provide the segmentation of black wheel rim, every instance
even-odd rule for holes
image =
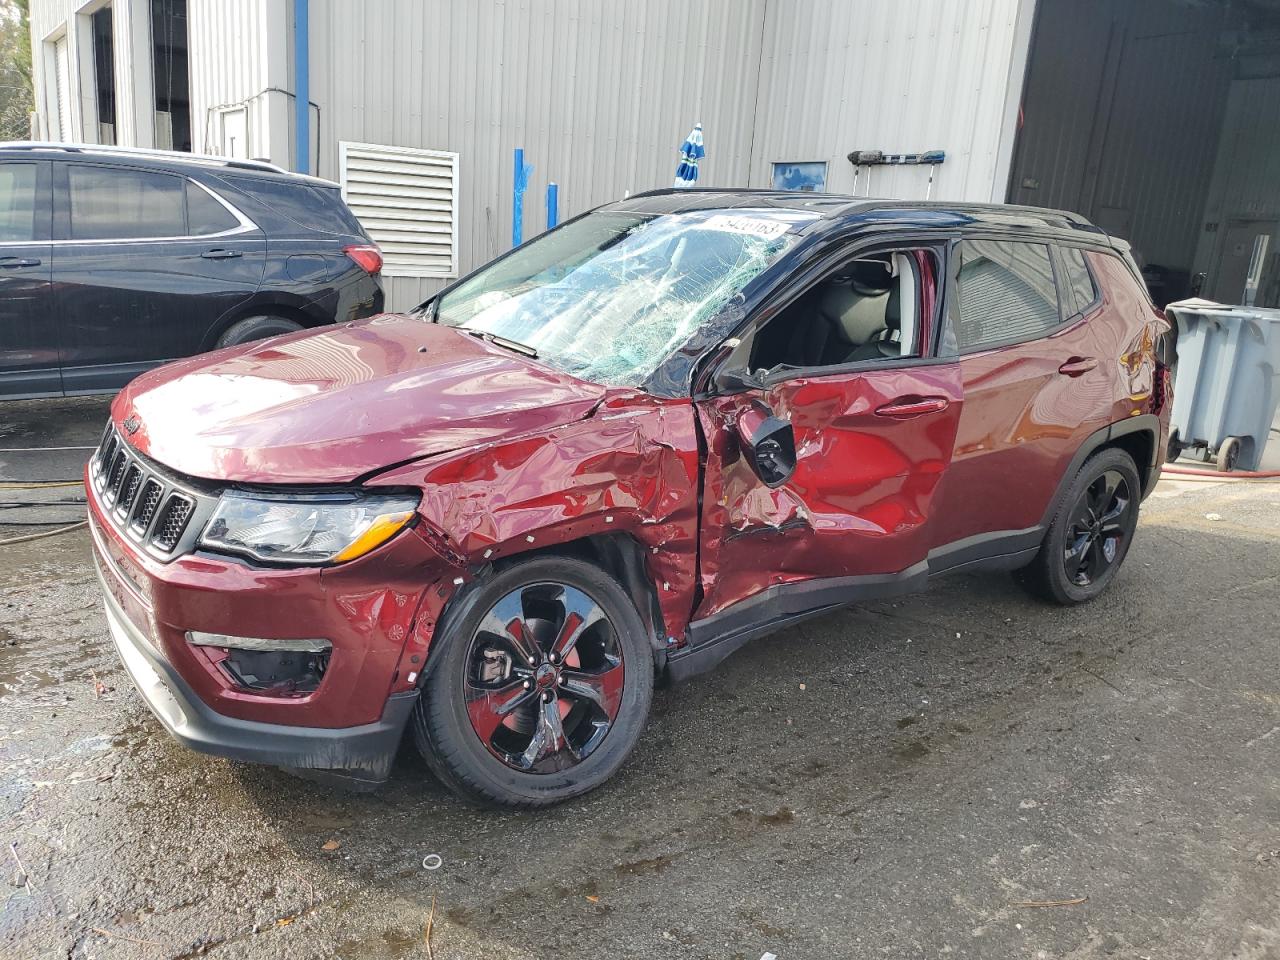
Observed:
[[[1103,578],[1121,556],[1131,527],[1132,499],[1128,482],[1120,471],[1108,470],[1091,482],[1074,506],[1071,514],[1064,551],[1064,564],[1068,580],[1077,586],[1087,587]]]
[[[535,774],[553,773],[578,765],[598,749],[617,719],[622,700],[624,673],[622,648],[617,631],[599,603],[583,591],[565,584],[542,582],[519,587],[502,597],[486,614],[470,640],[465,665],[465,701],[472,728],[488,751],[513,770]]]

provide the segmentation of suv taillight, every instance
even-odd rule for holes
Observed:
[[[383,264],[383,259],[380,249],[375,245],[352,245],[344,248],[344,253],[354,262],[364,270],[371,275],[377,275],[381,271]]]

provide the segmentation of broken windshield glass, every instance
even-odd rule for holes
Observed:
[[[440,323],[499,336],[534,349],[540,359],[583,379],[611,385],[638,386],[731,298],[794,243],[793,225],[813,219],[813,214],[792,211],[712,210],[662,215],[600,211],[588,215],[540,237],[451,290],[439,300],[437,318]]]

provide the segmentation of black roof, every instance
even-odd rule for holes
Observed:
[[[26,141],[0,142],[0,155],[7,154],[42,159],[78,159],[113,162],[136,167],[147,167],[165,171],[183,170],[191,172],[223,172],[277,179],[300,180],[327,187],[337,186],[334,182],[288,171],[272,163],[261,160],[247,160],[164,150],[84,144]]]
[[[893,228],[957,228],[976,224],[1007,229],[1026,229],[1059,234],[1087,234],[1082,238],[1111,244],[1112,238],[1081,215],[1067,211],[1008,204],[937,201],[913,201],[819,193],[740,189],[675,189],[669,188],[641,193],[609,205],[609,209],[664,214],[721,209],[771,209],[816,213],[823,222],[854,220]]]

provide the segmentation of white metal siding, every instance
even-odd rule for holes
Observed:
[[[457,276],[458,156],[454,153],[342,141],[339,145],[339,180],[345,200],[382,252],[384,277],[448,278]]]
[[[771,183],[774,161],[828,161],[828,192],[851,192],[855,172],[846,155],[853,150],[881,150],[888,153],[914,153],[941,148],[948,159],[936,171],[932,198],[989,201],[1000,155],[1009,83],[1021,84],[1022,64],[1014,62],[1019,0],[772,0],[768,7],[750,185],[763,188]],[[928,167],[879,167],[862,169],[857,192],[884,197],[924,199],[927,186]]]
[[[769,186],[773,160],[823,160],[829,163],[828,191],[849,191],[854,171],[844,156],[852,149],[947,150],[932,196],[987,201],[1007,146],[1001,142],[1011,81],[1021,83],[1021,63],[1015,61],[1019,0],[576,0],[394,0],[357,4],[336,0],[311,0],[311,97],[320,105],[318,175],[336,178],[340,140],[457,152],[462,175],[458,228],[458,270],[464,273],[509,248],[512,216],[512,150],[522,146],[534,170],[525,199],[524,234],[531,238],[543,227],[545,184],[559,183],[561,220],[630,192],[671,185],[679,144],[698,120],[706,129],[707,157],[700,166],[700,186]],[[877,168],[871,186],[880,195],[923,197],[927,174],[919,168]],[[392,307],[408,306],[440,287],[440,280],[390,277],[386,285]]]
[[[521,146],[534,169],[525,198],[524,235],[531,238],[543,230],[545,186],[550,180],[559,183],[561,220],[631,192],[670,185],[677,163],[677,148],[697,120],[707,125],[708,149],[700,183],[707,185],[745,184],[754,109],[764,0],[529,0],[449,2],[445,0],[391,0],[358,4],[337,0],[311,0],[311,98],[321,106],[318,175],[337,179],[338,141],[391,144],[459,154],[458,271],[465,273],[511,246],[513,149]],[[397,308],[410,306],[441,286],[440,279],[388,277],[388,304]]]
[[[269,159],[289,165],[290,123],[294,101],[285,91],[292,90],[289,8],[283,0],[188,0],[191,121],[194,152],[220,154],[226,141],[223,113],[243,112],[243,156]],[[240,115],[230,119],[239,132]]]

